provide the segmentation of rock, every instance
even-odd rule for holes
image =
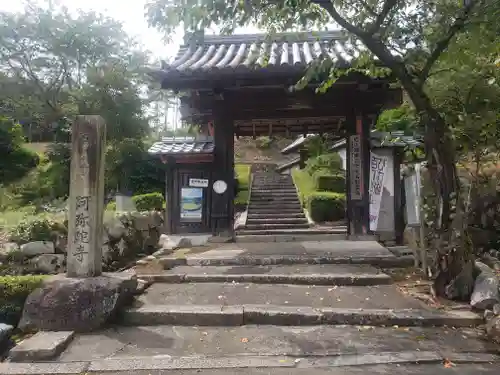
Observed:
[[[494,317],[495,315],[492,310],[485,310],[483,315],[486,322],[487,321],[488,321]]]
[[[233,238],[229,236],[213,236],[209,238],[208,242],[211,243],[228,243],[233,241]]]
[[[145,258],[144,260],[148,261],[152,261],[156,259],[156,257],[152,255],[150,255],[146,257]]]
[[[61,254],[66,254],[67,252],[67,247],[68,243],[67,236],[66,236],[59,234],[58,234],[55,239],[55,252]]]
[[[46,274],[53,274],[57,273],[64,272],[64,264],[65,256],[62,254],[43,254],[31,259],[30,262],[35,268],[35,270]]]
[[[10,349],[11,343],[10,337],[14,327],[13,326],[2,323],[0,323],[0,358],[3,353]]]
[[[485,265],[487,268],[482,271],[477,277],[475,281],[473,293],[472,293],[470,302],[471,306],[477,309],[483,310],[487,309],[491,309],[495,304],[499,303],[500,299],[499,292],[499,281],[497,277],[490,268]]]
[[[153,227],[158,228],[159,228],[163,225],[164,221],[163,215],[161,213],[154,211],[150,214],[151,216]]]
[[[12,253],[17,252],[19,251],[19,247],[17,243],[11,242],[6,242],[8,243],[0,244],[0,261],[4,261],[7,260],[9,254]]]
[[[86,332],[96,330],[114,318],[120,309],[131,300],[133,294],[137,288],[137,280],[134,273],[124,274],[109,274],[102,276],[83,279],[55,277],[50,281],[30,294],[25,303],[23,312],[19,327],[24,330],[42,330]]]
[[[191,240],[188,238],[180,236],[170,236],[163,234],[160,237],[159,241],[159,245],[161,249],[172,250],[179,248],[189,247],[193,246],[191,244]]]
[[[489,266],[482,262],[476,260],[475,263],[475,267],[477,272],[480,273],[485,272],[493,274],[494,272]]]
[[[48,241],[35,241],[31,242],[25,244],[20,247],[20,250],[23,255],[27,257],[32,257],[37,255],[46,254],[55,254],[55,248],[53,243]]]
[[[151,216],[146,214],[147,215],[140,213],[137,212],[132,214],[132,219],[133,227],[137,230],[142,231],[146,231],[150,229],[150,227],[154,226],[154,223]]]
[[[487,334],[494,342],[499,343],[500,343],[500,317],[496,316],[488,321],[486,325],[486,330]]]
[[[492,310],[494,314],[494,315],[499,316],[500,314],[500,303],[498,303],[493,306]]]
[[[118,240],[120,239],[126,234],[127,230],[125,226],[122,221],[118,219],[114,219],[113,221],[107,224],[107,232],[109,237],[113,240]]]
[[[147,265],[148,263],[148,261],[146,260],[138,260],[137,262],[136,260],[136,265],[142,266],[143,265]]]

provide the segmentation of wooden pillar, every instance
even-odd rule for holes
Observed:
[[[370,152],[370,129],[371,121],[369,117],[358,114],[349,116],[348,115],[346,123],[348,133],[347,140],[347,207],[348,229],[348,235],[355,237],[365,235],[369,233],[369,174]]]
[[[234,132],[234,123],[231,115],[224,106],[224,101],[220,100],[215,107],[215,118],[213,131],[215,148],[211,189],[213,189],[213,184],[219,180],[224,182],[227,187],[225,191],[220,194],[212,190],[211,219],[213,234],[234,237]]]
[[[404,153],[404,149],[397,147],[393,147],[393,158],[394,182],[394,219],[395,241],[397,245],[403,245],[404,239],[404,227],[405,229],[403,206],[403,187],[402,180],[400,175],[401,165],[403,161]]]
[[[102,274],[102,251],[104,200],[104,167],[106,126],[101,116],[77,116],[72,127],[69,211],[67,273],[68,277],[94,277]]]
[[[165,217],[165,234],[173,234],[173,221],[175,210],[174,194],[173,181],[174,176],[172,166],[168,163],[166,167],[165,178],[165,198],[166,202]]]

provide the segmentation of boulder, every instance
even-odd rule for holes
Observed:
[[[66,235],[58,234],[55,238],[55,249],[56,253],[62,254],[66,254],[67,252],[68,240]]]
[[[12,242],[8,242],[6,243],[0,244],[0,261],[5,261],[10,253],[11,253],[19,251],[19,247],[17,243]]]
[[[109,274],[97,277],[76,279],[59,277],[55,277],[30,294],[25,303],[19,327],[24,330],[42,330],[86,332],[95,330],[114,319],[122,307],[130,301],[137,288],[137,279],[134,273],[122,274]]]
[[[499,316],[500,314],[500,303],[498,303],[494,305],[492,309],[493,313],[497,316]]]
[[[476,262],[476,268],[481,271],[476,278],[473,291],[470,302],[471,306],[479,310],[492,309],[494,305],[500,302],[499,289],[499,281],[493,270],[483,263],[479,262]]]
[[[13,326],[2,323],[0,323],[0,359],[2,354],[6,352],[10,347],[11,346],[11,342],[10,338],[14,327]]]
[[[500,343],[500,316],[496,316],[489,320],[486,324],[486,330],[487,334],[494,342],[499,343]]]
[[[64,272],[64,266],[65,256],[62,254],[42,254],[31,259],[30,262],[34,267],[36,271],[41,272],[47,274],[53,274],[57,273]]]
[[[33,241],[35,242],[30,242],[23,245],[20,248],[21,253],[26,257],[32,257],[37,255],[46,254],[55,254],[55,247],[53,242],[47,241]]]
[[[171,236],[163,234],[162,234],[159,239],[158,244],[161,249],[170,250],[175,250],[173,249],[192,247],[190,238],[188,238],[180,236]]]
[[[107,224],[107,232],[110,239],[114,240],[118,240],[120,239],[126,234],[127,230],[125,226],[121,220],[115,218],[114,220]]]

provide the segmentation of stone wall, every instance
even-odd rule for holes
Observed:
[[[104,233],[102,241],[102,259],[104,271],[114,271],[125,267],[138,258],[151,254],[157,250],[160,236],[162,232],[164,223],[163,216],[160,212],[133,212],[131,213],[118,213],[104,223]],[[37,241],[22,243],[11,242],[1,245],[0,252],[0,261],[5,274],[52,274],[66,272],[66,262],[68,238],[67,233],[67,221],[63,225],[59,225],[57,230],[52,233],[50,241]]]

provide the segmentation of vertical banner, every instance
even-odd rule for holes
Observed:
[[[388,172],[388,165],[389,161],[387,156],[377,155],[371,152],[370,167],[369,194],[369,206],[370,226],[370,230],[374,231],[377,230],[379,216],[385,180]]]
[[[407,225],[410,227],[417,227],[421,225],[420,210],[421,203],[420,202],[421,177],[420,164],[415,164],[415,169],[414,173],[404,178],[405,197],[406,207]]]
[[[349,165],[350,169],[349,173],[350,181],[350,196],[351,200],[361,200],[363,195],[362,186],[362,181],[363,175],[361,155],[361,135],[353,135],[349,137],[350,146]]]

